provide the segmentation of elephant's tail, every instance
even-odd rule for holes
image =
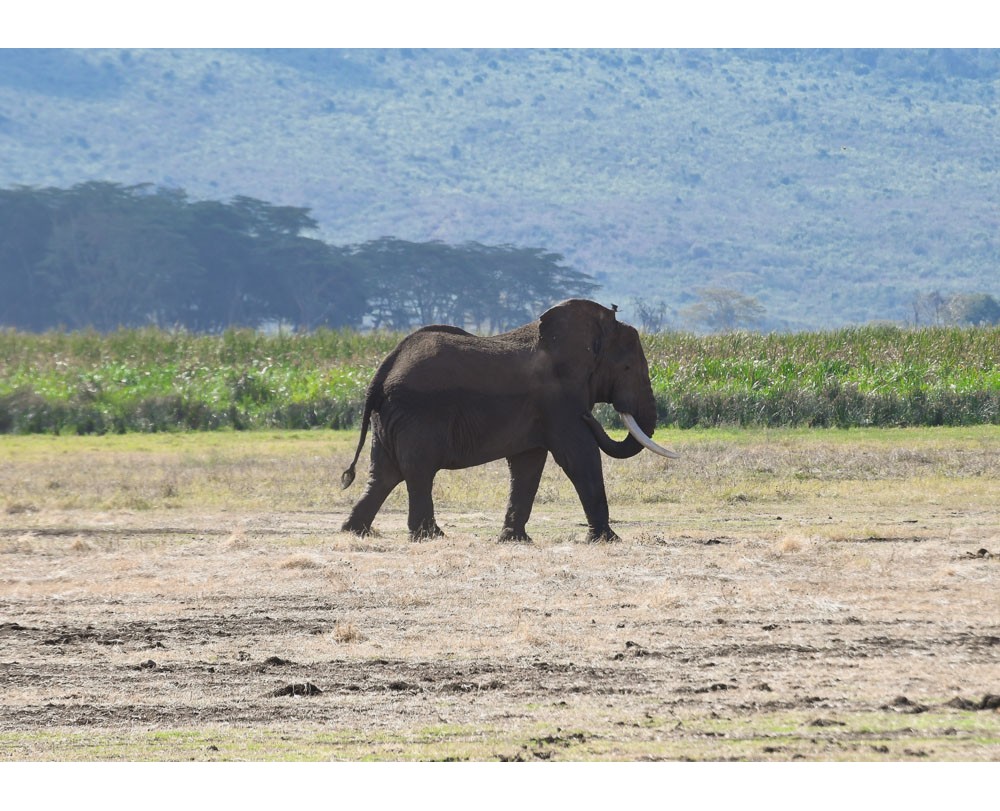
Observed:
[[[366,397],[362,421],[361,433],[355,455],[350,465],[342,474],[341,479],[342,489],[348,488],[354,481],[356,474],[356,465],[360,456],[361,451],[364,445],[371,420],[371,416],[373,409],[371,391]]]
[[[372,414],[382,403],[382,387],[398,351],[398,346],[379,367],[366,392],[361,429],[361,433],[354,457],[350,465],[342,474],[341,481],[342,489],[346,489],[353,483],[356,473],[356,465],[365,442],[371,421]]]

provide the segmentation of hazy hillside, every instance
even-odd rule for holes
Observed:
[[[327,240],[346,244],[391,235],[406,239],[529,245],[556,251],[604,285],[598,297],[627,306],[631,296],[664,300],[673,312],[691,304],[695,285],[723,285],[757,297],[767,310],[765,326],[791,328],[831,326],[875,319],[906,319],[914,292],[985,292],[1000,297],[1000,143],[997,107],[1000,90],[1000,52],[627,51],[163,51],[0,51],[0,187],[72,184],[94,179],[184,187],[193,195],[224,200],[239,194],[311,209]]]

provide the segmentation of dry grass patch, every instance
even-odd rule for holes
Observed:
[[[789,535],[778,541],[775,545],[776,551],[780,554],[789,554],[800,553],[806,548],[808,541],[803,537],[799,535]]]
[[[80,536],[77,536],[69,545],[68,549],[71,552],[82,554],[90,553],[95,551],[96,547]]]
[[[233,529],[226,540],[227,547],[234,550],[246,549],[249,545],[245,527],[239,526]]]
[[[278,564],[278,567],[284,569],[320,569],[324,567],[325,563],[314,556],[300,553],[286,558]]]
[[[338,623],[334,626],[333,637],[337,643],[346,644],[364,641],[365,638],[352,622]]]
[[[232,757],[280,758],[280,740],[352,730],[350,742],[322,749],[331,756],[421,757],[455,754],[441,728],[471,729],[476,744],[459,752],[481,759],[696,757],[710,759],[997,759],[1000,755],[1000,716],[945,706],[956,694],[972,700],[996,689],[996,638],[1000,638],[1000,559],[976,553],[1000,553],[993,461],[1000,434],[978,430],[975,442],[956,432],[900,432],[885,441],[868,432],[684,436],[685,459],[669,469],[646,455],[605,465],[618,544],[587,544],[579,502],[561,471],[549,463],[544,478],[555,496],[534,506],[531,546],[495,543],[508,488],[505,465],[455,473],[437,513],[447,537],[419,544],[408,541],[404,491],[377,519],[379,535],[364,539],[338,532],[353,497],[307,475],[299,439],[177,436],[159,453],[155,436],[142,439],[176,484],[176,507],[107,510],[110,485],[89,478],[140,479],[144,468],[116,450],[118,439],[82,446],[89,477],[77,479],[74,445],[45,437],[47,452],[9,453],[0,478],[19,487],[17,501],[41,505],[39,512],[0,513],[0,645],[5,650],[0,736],[85,731],[90,742],[139,728],[167,735],[193,734],[217,724],[256,735],[262,748],[233,750]],[[336,474],[346,463],[357,435],[320,432],[302,441],[315,450],[333,443],[326,465]],[[309,682],[324,691],[314,696],[273,697],[275,688]],[[88,744],[68,752],[71,759],[131,751]],[[905,718],[894,699],[902,694],[928,710]],[[264,470],[279,499],[277,505],[251,481]],[[45,757],[40,749],[7,747],[8,756]],[[776,713],[796,719],[792,729],[774,729]],[[463,510],[462,487],[481,488]],[[74,507],[56,507],[48,500],[61,493]],[[808,727],[819,717],[845,726]]]
[[[35,551],[35,545],[33,541],[36,536],[32,533],[28,532],[0,542],[0,554],[19,555],[32,555]]]

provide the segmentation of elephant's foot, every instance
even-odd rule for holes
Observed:
[[[367,524],[350,519],[348,519],[341,527],[341,532],[349,532],[357,535],[363,537],[373,534],[373,530],[371,524]]]
[[[410,534],[410,540],[413,542],[423,542],[443,537],[446,535],[435,522],[430,525],[423,526],[415,530],[411,529]]]
[[[529,544],[533,542],[531,538],[524,529],[518,530],[508,527],[504,527],[496,541],[500,543],[518,543]]]
[[[621,538],[609,527],[599,531],[592,528],[588,529],[586,541],[590,543],[621,543]]]

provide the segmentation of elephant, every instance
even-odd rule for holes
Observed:
[[[657,413],[646,360],[637,330],[617,320],[617,306],[610,309],[590,300],[570,299],[551,307],[535,321],[497,336],[480,337],[454,326],[426,326],[405,337],[379,366],[366,390],[359,443],[352,462],[341,476],[343,489],[350,485],[370,426],[373,434],[367,487],[341,528],[360,535],[370,534],[374,518],[391,491],[404,480],[408,491],[408,526],[411,539],[420,540],[443,535],[433,516],[432,485],[438,470],[468,468],[506,457],[510,480],[509,499],[499,540],[531,543],[526,527],[549,452],[574,485],[586,517],[589,541],[619,541],[609,522],[609,510],[603,477],[601,452],[616,458],[630,458],[645,448],[672,459],[679,456],[652,441]],[[591,413],[596,402],[612,403],[630,432],[622,441],[613,440]]]

